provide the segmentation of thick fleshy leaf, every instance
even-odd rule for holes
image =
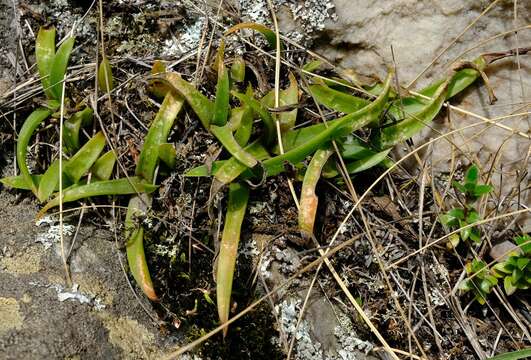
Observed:
[[[98,158],[94,164],[91,169],[92,174],[99,180],[109,180],[112,174],[113,169],[117,159],[115,154],[113,150],[109,150],[109,151],[105,153]]]
[[[50,73],[55,53],[55,41],[56,31],[54,27],[40,27],[36,40],[35,53],[37,65],[42,86],[48,98],[52,98],[54,97],[50,87]]]
[[[228,322],[231,305],[230,301],[232,290],[233,277],[236,261],[241,228],[247,205],[249,195],[249,191],[247,187],[238,183],[232,183],[229,187],[229,197],[225,221],[217,264],[216,279],[216,289],[218,312],[221,324]],[[228,328],[226,327],[223,332],[226,335]]]
[[[389,153],[391,149],[387,149],[378,153],[373,154],[361,159],[355,161],[346,165],[349,174],[353,174],[361,172],[373,167],[381,163],[386,158]]]
[[[166,142],[175,120],[183,105],[183,99],[177,94],[168,93],[165,97],[161,107],[158,112],[146,135],[136,168],[136,175],[141,177],[152,184],[154,174],[159,158],[160,145]]]
[[[448,91],[445,99],[449,99],[460,93],[480,77],[480,73],[476,69],[470,68],[459,69],[452,77],[448,85]],[[433,98],[438,88],[447,80],[444,79],[437,81],[418,92],[424,95]],[[483,56],[480,56],[471,62],[480,70],[483,71],[488,64]]]
[[[303,236],[312,236],[318,204],[318,198],[315,191],[319,178],[320,179],[322,170],[329,157],[333,154],[333,151],[328,149],[318,149],[315,153],[306,170],[302,184],[298,220],[299,228]]]
[[[54,96],[54,99],[60,100],[62,96],[62,85],[66,72],[71,52],[75,41],[75,37],[69,37],[61,44],[57,51],[55,55],[51,66],[50,75],[50,80],[51,90]]]
[[[446,98],[448,81],[440,85],[432,100],[421,111],[411,114],[405,114],[405,119],[395,124],[384,127],[375,132],[375,135],[371,136],[371,141],[376,148],[384,150],[404,141],[410,138],[421,130],[437,116]]]
[[[368,100],[333,89],[325,85],[310,85],[309,90],[311,94],[319,104],[323,105],[333,110],[345,113],[351,113],[357,111],[370,103]]]
[[[240,56],[240,57],[235,58],[231,66],[230,71],[230,75],[232,80],[236,82],[243,82],[245,79],[245,73],[246,67],[244,59]]]
[[[188,177],[205,177],[212,176],[218,173],[218,171],[222,168],[224,164],[230,160],[220,160],[213,162],[210,166],[204,165],[198,166],[189,170],[183,174]],[[234,161],[238,161],[235,158]],[[0,181],[7,179],[5,178]]]
[[[78,185],[75,184],[63,191],[63,203],[71,202],[90,197],[112,195],[122,195],[142,193],[150,193],[156,190],[157,186],[147,183],[143,180],[137,177],[129,177],[120,179],[101,181],[95,181],[88,184]],[[42,217],[46,211],[54,207],[59,206],[60,200],[59,196],[57,196],[50,201],[38,212],[38,218]]]
[[[246,166],[250,168],[254,167],[257,163],[257,161],[251,154],[247,152],[243,149],[241,147],[235,139],[231,131],[230,126],[227,125],[223,126],[218,126],[212,125],[210,129],[212,133],[222,144],[227,151],[237,160]]]
[[[144,238],[144,228],[139,222],[141,217],[145,216],[147,208],[151,205],[151,197],[145,193],[140,195],[131,197],[127,211],[125,223],[126,250],[129,267],[134,278],[137,283],[141,288],[144,293],[150,300],[154,301],[158,300],[151,278],[145,255],[143,240]]]
[[[221,167],[216,171],[213,174],[217,180],[224,184],[228,184],[235,180],[237,177],[249,168],[232,156],[229,160],[225,161]],[[266,149],[257,141],[256,141],[243,148],[244,150],[253,156],[256,160],[261,161],[270,157],[270,156]],[[215,169],[213,166],[212,168],[213,172]]]
[[[222,126],[226,124],[229,112],[230,87],[229,78],[229,74],[224,64],[224,52],[225,44],[223,40],[222,40],[219,47],[216,58],[217,70],[218,77],[216,87],[216,95],[214,105],[214,113],[211,121],[211,125]]]
[[[209,129],[214,112],[215,104],[211,101],[199,91],[190,83],[182,79],[181,76],[175,73],[165,73],[162,81],[164,81],[174,89],[178,94],[182,95],[198,117],[205,128],[205,129]]]
[[[230,118],[228,124],[234,133],[234,137],[237,143],[241,146],[245,146],[248,142],[252,133],[253,119],[253,113],[250,107],[244,104],[242,107],[233,108],[231,111]]]
[[[276,36],[275,32],[265,26],[264,25],[252,22],[245,22],[236,25],[228,29],[224,34],[226,36],[241,30],[242,29],[251,29],[259,32],[265,37],[271,48],[276,48]]]
[[[338,137],[343,136],[366,125],[381,115],[388,97],[392,73],[390,73],[386,81],[386,90],[374,101],[369,105],[356,112],[350,114],[338,119],[328,122],[328,127],[323,129],[312,137],[306,138],[306,141],[284,153],[273,158],[264,161],[263,165],[269,177],[284,171],[284,163],[289,162],[294,165],[301,161],[327,142]],[[300,140],[295,138],[296,142]]]
[[[241,93],[233,92],[233,95],[237,98],[243,103],[248,106],[260,117],[264,124],[266,128],[265,139],[268,144],[272,143],[275,138],[275,123],[271,115],[265,106],[259,101],[246,94]]]
[[[159,99],[163,99],[170,90],[170,88],[167,83],[156,79],[153,79],[148,81],[148,91],[154,96]],[[160,76],[164,77],[164,73],[166,72],[166,66],[161,60],[156,60],[153,65],[151,72],[151,75],[155,77]]]
[[[105,93],[111,92],[114,87],[114,82],[111,65],[106,56],[104,56],[98,68],[98,86],[100,90]]]
[[[174,169],[176,165],[176,159],[177,153],[175,148],[173,144],[168,143],[164,143],[159,145],[159,157],[162,161],[164,163],[171,169]]]
[[[75,185],[86,174],[99,157],[105,146],[106,139],[102,132],[98,132],[75,154],[66,162],[63,171]]]
[[[389,75],[384,84],[384,91],[372,102],[367,106],[355,112],[334,120],[328,121],[326,125],[322,123],[305,127],[295,130],[289,131],[283,134],[283,141],[285,152],[307,144],[318,137],[329,131],[329,129],[334,129],[332,136],[335,139],[346,136],[370,123],[379,119],[386,105],[388,99],[390,88],[391,75]],[[274,152],[278,154],[278,148],[274,148]]]
[[[29,171],[26,161],[27,151],[31,137],[38,126],[52,114],[52,110],[45,108],[38,108],[37,110],[33,111],[25,121],[19,133],[16,146],[17,163],[21,174],[25,181],[33,192],[36,196],[38,192],[36,184],[34,183]]]
[[[68,119],[64,121],[63,134],[63,139],[65,146],[70,153],[73,153],[78,150],[80,146],[79,135],[80,130],[82,126],[86,126],[91,124],[93,119],[93,111],[90,107],[85,107],[84,109],[75,113]]]
[[[43,175],[39,183],[37,198],[42,202],[48,199],[57,187],[59,180],[59,158],[50,165]]]
[[[294,75],[290,72],[288,76],[290,81],[290,85],[286,89],[282,89],[279,93],[279,103],[281,107],[290,106],[294,106],[294,110],[281,111],[278,118],[282,132],[292,129],[295,125],[297,117],[297,110],[299,91],[297,81]],[[274,108],[274,90],[271,90],[262,98],[261,103],[267,107]]]
[[[0,179],[0,182],[6,186],[11,188],[23,190],[32,190],[31,184],[34,184],[39,187],[40,181],[43,175],[39,174],[37,175],[30,175],[32,179],[32,183],[27,183],[25,179],[22,175],[5,177]]]

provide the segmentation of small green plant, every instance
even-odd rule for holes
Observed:
[[[482,305],[485,304],[487,296],[491,291],[493,287],[497,285],[498,280],[491,272],[484,261],[475,259],[473,261],[466,264],[465,268],[468,278],[462,281],[459,287],[461,291],[465,292],[472,291],[477,302]]]
[[[504,289],[507,295],[511,295],[517,290],[528,290],[531,284],[531,236],[527,235],[518,236],[513,239],[517,246],[515,250],[510,253],[507,259],[493,266],[493,274],[498,278],[503,278],[504,285]]]
[[[439,217],[440,222],[451,229],[461,229],[459,233],[452,236],[447,244],[449,248],[454,248],[462,241],[472,240],[475,243],[481,243],[481,234],[480,229],[476,226],[467,226],[477,222],[482,219],[475,207],[475,203],[484,195],[489,193],[492,189],[492,185],[478,184],[479,174],[479,170],[477,166],[473,165],[468,170],[462,183],[454,181],[452,184],[454,188],[458,193],[459,200],[462,206],[454,208]]]

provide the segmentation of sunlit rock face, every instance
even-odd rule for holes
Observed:
[[[531,29],[521,29],[516,33],[510,30],[528,25],[531,9],[525,1],[517,1],[516,13],[513,1],[499,1],[454,43],[455,39],[483,12],[488,8],[492,1],[437,0],[430,2],[403,0],[385,0],[376,2],[357,0],[334,0],[336,20],[327,20],[323,32],[314,43],[314,48],[344,69],[352,70],[358,74],[383,77],[387,67],[394,66],[391,51],[393,47],[399,82],[403,86],[409,85],[438,55],[442,54],[413,85],[411,89],[418,89],[445,75],[457,57],[470,48],[482,45],[463,56],[463,60],[471,60],[481,53],[501,51],[525,46],[531,42]],[[420,153],[439,171],[448,172],[451,163],[452,151],[459,163],[466,165],[472,160],[481,164],[486,172],[494,161],[492,181],[505,195],[514,190],[519,183],[523,190],[528,180],[518,178],[518,174],[531,169],[528,160],[530,139],[495,126],[484,124],[456,134],[447,140],[438,141]],[[510,114],[528,112],[531,93],[531,56],[520,56],[503,59],[487,69],[487,74],[498,101],[491,106],[484,84],[480,81],[462,95],[452,100],[452,104],[482,116],[493,118]],[[438,135],[483,120],[452,111],[439,119],[413,140],[417,146]],[[531,120],[529,115],[500,120],[501,124],[529,136]],[[407,153],[405,146],[396,150],[401,155]],[[529,203],[529,196],[527,192],[520,200]],[[513,198],[510,209],[515,210],[517,198]],[[484,41],[503,33],[507,34],[488,41]],[[418,169],[418,163],[411,164]],[[527,231],[531,228],[528,220]]]

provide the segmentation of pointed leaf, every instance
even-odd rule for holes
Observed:
[[[336,111],[346,113],[352,113],[368,105],[370,101],[333,89],[325,85],[310,85],[309,88],[311,94],[318,103]]]
[[[159,145],[159,157],[170,169],[174,169],[176,165],[176,159],[177,153],[175,148],[173,144],[165,143]]]
[[[31,137],[36,129],[40,124],[40,123],[46,119],[52,114],[52,110],[45,108],[38,108],[37,110],[33,111],[25,121],[19,133],[16,148],[16,158],[19,169],[22,176],[34,194],[37,195],[38,192],[36,184],[34,183],[29,171],[26,161],[27,151]]]
[[[75,41],[74,37],[69,37],[61,44],[56,53],[51,67],[50,74],[50,78],[51,90],[54,96],[54,99],[60,100],[62,97],[62,91],[63,83],[67,68],[71,52]]]
[[[183,106],[183,99],[177,94],[168,93],[165,97],[160,109],[157,114],[146,135],[136,168],[136,175],[144,178],[147,182],[152,183],[156,166],[160,157],[159,156],[160,145],[166,142],[172,127],[176,118]]]
[[[211,101],[199,91],[190,83],[182,79],[180,75],[173,73],[165,73],[162,81],[164,81],[171,86],[171,88],[184,97],[186,101],[191,107],[205,128],[205,129],[209,129],[214,112],[215,106],[213,102]]]
[[[387,149],[410,138],[421,130],[437,116],[446,98],[448,81],[441,84],[434,96],[433,100],[427,103],[427,105],[419,112],[411,114],[405,114],[406,118],[396,124],[384,127],[374,133],[376,134],[371,137],[371,142],[379,149]]]
[[[233,136],[229,126],[220,126],[212,125],[210,129],[212,133],[220,141],[227,151],[239,161],[246,166],[250,168],[254,167],[257,163],[257,160],[250,154],[240,147],[240,146],[236,141]]]
[[[64,166],[64,172],[74,184],[78,183],[82,176],[86,174],[98,158],[105,146],[106,140],[104,134],[100,131],[95,135],[75,154],[68,160]]]
[[[42,177],[38,189],[37,198],[42,202],[48,199],[57,187],[59,180],[59,158],[50,165]]]
[[[318,198],[316,194],[315,189],[320,178],[322,169],[329,158],[333,153],[333,151],[328,149],[319,149],[314,154],[306,170],[302,184],[298,220],[299,228],[303,236],[312,236],[318,204]]]
[[[79,137],[79,133],[82,126],[86,126],[92,124],[93,115],[93,111],[90,107],[85,107],[84,109],[75,113],[68,119],[64,121],[63,134],[63,139],[65,146],[70,153],[73,153],[78,150],[80,146]]]
[[[259,32],[265,37],[271,48],[276,48],[276,36],[275,32],[263,25],[257,23],[251,22],[245,22],[236,25],[228,29],[224,34],[226,36],[241,30],[242,29],[251,29]]]
[[[112,91],[114,87],[114,82],[111,65],[106,56],[102,56],[104,57],[99,65],[98,72],[98,86],[100,90],[105,93],[108,93]]]
[[[41,79],[42,86],[48,98],[53,98],[53,94],[50,88],[50,73],[55,53],[55,38],[56,32],[54,26],[50,27],[40,27],[36,40],[35,53],[39,75]]]
[[[137,177],[130,177],[115,180],[97,181],[82,185],[74,185],[68,188],[63,191],[63,203],[71,202],[90,197],[112,195],[121,195],[143,193],[150,193],[156,190],[157,186],[152,185]],[[43,216],[45,212],[54,207],[59,206],[60,201],[59,196],[57,196],[50,201],[38,212],[37,219]]]
[[[216,60],[217,64],[218,79],[216,86],[216,94],[214,106],[214,114],[212,118],[211,125],[222,126],[226,124],[229,111],[229,102],[230,92],[229,75],[224,63],[224,51],[225,45],[223,40],[222,40],[219,47]]]
[[[217,266],[216,277],[217,290],[216,290],[218,310],[219,317],[222,324],[228,321],[231,304],[230,300],[231,296],[234,271],[236,263],[238,245],[240,238],[240,232],[246,209],[249,195],[249,191],[247,187],[238,183],[234,183],[229,185],[229,198],[227,207],[227,211],[220,248]],[[225,335],[227,330],[224,330]]]
[[[127,256],[129,267],[134,278],[137,283],[141,288],[144,293],[150,300],[154,301],[158,300],[151,278],[145,255],[143,240],[144,234],[144,228],[137,224],[137,217],[145,215],[146,209],[151,203],[151,198],[144,193],[139,196],[134,196],[130,199],[127,211],[125,223],[125,236],[127,240],[126,247]]]
[[[99,157],[94,164],[91,169],[92,174],[99,180],[109,180],[112,175],[112,171],[113,171],[116,160],[116,156],[113,150],[110,150]]]

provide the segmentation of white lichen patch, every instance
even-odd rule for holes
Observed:
[[[46,251],[54,244],[60,242],[61,234],[61,227],[62,231],[63,237],[71,236],[74,234],[75,228],[73,225],[63,223],[62,227],[58,224],[59,222],[55,217],[51,216],[46,216],[36,221],[36,226],[49,225],[48,229],[44,232],[37,235],[35,242],[42,243]]]
[[[356,350],[360,351],[366,354],[372,350],[374,346],[372,343],[360,339],[355,336],[356,333],[351,320],[348,316],[340,312],[338,316],[339,325],[335,327],[334,334],[338,342],[338,356],[334,359],[349,360],[355,360],[359,358],[356,355]]]
[[[288,8],[292,19],[297,24],[296,29],[284,34],[296,42],[303,42],[308,40],[315,36],[315,33],[323,29],[326,20],[336,20],[337,18],[333,1],[329,0],[273,0],[272,2],[276,12],[280,12],[283,8]],[[268,25],[272,24],[270,11],[266,0],[240,0],[239,2],[243,20]]]
[[[184,54],[198,47],[201,40],[203,29],[204,29],[205,21],[203,17],[199,17],[190,25],[185,25],[180,35],[174,36],[170,39],[165,40],[163,45],[162,54],[168,56],[175,56]]]
[[[306,360],[317,360],[323,359],[323,353],[321,344],[313,341],[310,335],[310,326],[306,320],[302,320],[297,328],[298,316],[300,312],[300,307],[303,302],[299,299],[288,298],[275,306],[275,310],[279,316],[280,328],[282,334],[288,336],[288,338],[295,337],[296,341],[295,350],[295,359]],[[280,340],[276,339],[274,340],[277,342]]]
[[[100,298],[92,294],[80,292],[78,284],[74,283],[71,289],[66,289],[63,285],[57,284],[43,284],[39,282],[30,282],[29,284],[33,286],[41,287],[55,290],[57,294],[57,298],[59,302],[71,301],[75,301],[81,304],[86,304],[92,307],[96,310],[101,310],[105,308],[105,306]]]

